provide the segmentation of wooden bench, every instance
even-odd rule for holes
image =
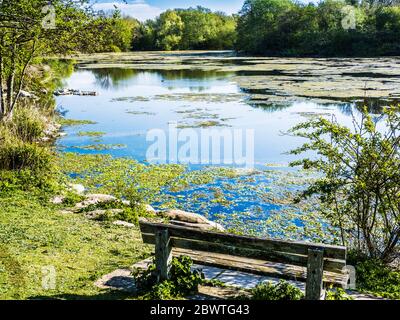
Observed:
[[[169,267],[172,256],[188,255],[198,264],[218,267],[291,280],[306,282],[305,298],[309,300],[319,300],[323,295],[323,284],[331,284],[335,286],[347,284],[348,277],[345,271],[346,261],[346,247],[303,242],[287,241],[240,236],[230,234],[211,232],[168,224],[151,223],[141,219],[140,227],[144,244],[155,244],[155,259],[157,274],[160,281],[168,279]]]

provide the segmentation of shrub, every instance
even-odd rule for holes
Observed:
[[[152,299],[160,299],[162,300],[178,298],[191,294],[197,291],[199,285],[205,282],[204,274],[197,270],[192,271],[193,260],[187,256],[180,256],[182,257],[172,259],[170,273],[170,279],[159,283],[157,283],[157,278],[155,272],[156,268],[153,262],[146,271],[134,271],[135,282],[138,289],[142,292],[146,292],[145,298]]]
[[[124,221],[138,225],[139,221],[139,217],[142,216],[139,209],[134,208],[126,208],[121,214],[117,215],[118,219]]]
[[[41,114],[37,108],[31,107],[20,107],[15,109],[13,116],[11,121],[6,121],[5,125],[13,136],[22,140],[26,142],[33,142],[38,140],[43,137],[46,126],[45,119]]]
[[[0,188],[3,192],[18,188],[23,190],[27,190],[33,188],[38,188],[43,190],[48,189],[54,189],[58,171],[54,163],[54,155],[50,148],[44,147],[32,142],[22,140],[19,136],[14,136],[8,125],[0,124]]]
[[[323,174],[322,178],[318,179],[302,194],[303,198],[309,198],[314,195],[318,196],[322,203],[320,210],[340,232],[343,245],[359,249],[366,253],[372,258],[380,259],[388,264],[398,257],[398,246],[400,242],[400,224],[399,220],[400,210],[400,133],[399,129],[400,117],[400,106],[393,107],[384,109],[381,117],[383,128],[378,128],[376,122],[365,108],[359,121],[354,119],[354,128],[349,128],[338,123],[334,120],[329,120],[322,117],[300,124],[293,128],[291,132],[300,137],[307,138],[308,142],[290,153],[297,155],[307,151],[316,152],[319,156],[315,159],[304,159],[291,164],[300,165],[305,169],[315,169]]]
[[[369,293],[378,296],[391,299],[400,299],[400,270],[386,265],[377,259],[371,259],[364,255],[356,254],[353,252],[349,254],[349,264],[354,265],[356,270],[356,286],[358,291]]]
[[[252,300],[300,300],[304,298],[302,291],[293,285],[286,281],[280,280],[278,284],[273,284],[269,282],[266,282],[259,284],[254,288],[250,290]]]
[[[56,175],[51,172],[44,172],[28,170],[21,170],[17,171],[7,170],[0,170],[0,193],[5,193],[19,190],[26,191],[40,191],[41,195],[45,195],[51,193],[53,193],[59,190],[58,180]]]
[[[29,143],[24,142],[20,140],[15,140],[12,142],[5,143],[0,146],[0,170],[22,170],[26,169],[34,171],[44,170],[48,170],[50,166],[52,159],[52,154],[47,148],[41,147],[35,144]]]
[[[65,194],[62,204],[68,206],[73,206],[76,204],[85,200],[85,197],[74,192],[73,192],[70,191]]]
[[[329,288],[331,289],[327,290],[325,300],[353,300],[346,292],[344,289],[340,288],[334,288],[336,289]]]

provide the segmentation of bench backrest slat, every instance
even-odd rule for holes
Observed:
[[[298,266],[306,266],[307,264],[308,257],[303,255],[298,255],[285,252],[265,250],[256,250],[230,246],[223,245],[216,243],[171,237],[170,241],[172,247],[191,250],[225,254],[234,256],[251,258],[273,262]],[[332,272],[340,272],[345,265],[344,260],[324,259],[324,270]],[[148,234],[142,234],[144,243],[155,245],[155,236]]]
[[[323,250],[324,256],[324,270],[334,272],[341,272],[342,268],[346,265],[346,247],[293,241],[287,241],[240,236],[229,234],[205,231],[184,227],[167,224],[159,224],[140,221],[140,226],[144,243],[155,244],[155,235],[158,230],[163,230],[167,229],[170,237],[171,245],[177,248],[187,249],[225,254],[258,259],[263,260],[300,266],[307,266],[308,250]]]

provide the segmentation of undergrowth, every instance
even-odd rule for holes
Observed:
[[[133,274],[138,288],[139,292],[143,294],[144,299],[159,300],[181,299],[190,294],[197,292],[199,285],[205,282],[204,274],[198,270],[192,270],[193,262],[191,258],[187,256],[182,256],[177,258],[175,257],[172,259],[170,273],[170,279],[157,283],[156,268],[154,263],[149,266],[147,270],[134,270]]]

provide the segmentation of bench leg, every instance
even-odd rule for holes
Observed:
[[[156,268],[157,272],[157,278],[158,282],[166,280],[169,278],[169,272],[170,264],[172,257],[172,248],[170,244],[170,239],[167,228],[164,230],[158,230],[156,233],[155,259]]]
[[[305,296],[306,300],[320,300],[322,295],[323,287],[323,250],[315,250],[309,249],[308,254],[307,272],[306,289],[306,294]]]

